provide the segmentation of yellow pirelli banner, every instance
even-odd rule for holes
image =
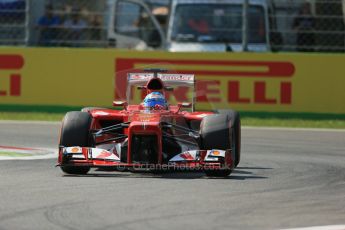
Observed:
[[[294,53],[280,54],[234,53],[173,53],[150,51],[143,52],[127,51],[112,49],[91,49],[1,48],[0,53],[0,104],[31,105],[96,106],[110,106],[113,100],[125,98],[127,80],[126,76],[128,72],[135,71],[148,67],[167,68],[174,72],[196,74],[197,109],[212,109],[233,108],[241,111],[325,113],[345,114],[345,55],[339,54],[298,54]],[[188,97],[183,89],[177,89],[172,93],[178,101],[182,101]]]

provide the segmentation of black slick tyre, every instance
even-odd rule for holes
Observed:
[[[232,149],[234,154],[235,162],[235,167],[239,164],[240,160],[240,120],[239,113],[235,111],[231,110],[226,110],[220,112],[220,113],[208,116],[203,119],[200,126],[200,132],[201,148],[206,150],[213,149],[219,149],[223,150]],[[209,169],[204,171],[207,176],[221,177],[225,177],[231,173],[231,169],[227,169],[215,170]]]
[[[230,148],[234,149],[235,155],[235,166],[237,167],[240,162],[241,156],[241,127],[240,114],[236,111],[232,110],[228,109],[230,110],[218,110],[218,113],[227,115],[230,122],[230,125],[229,125],[232,129],[232,147]]]
[[[90,140],[89,131],[92,119],[88,112],[82,112],[77,111],[73,112],[68,112],[65,116],[62,124],[60,140],[60,146],[69,147],[71,146],[90,147]],[[66,166],[61,166],[62,171],[68,174],[87,174],[90,169],[90,167]]]
[[[202,121],[200,127],[200,135],[202,146],[202,148],[206,150],[211,149],[219,149],[223,150],[230,149],[231,147],[230,138],[231,130],[230,132],[229,121],[228,116],[225,114],[216,114],[205,117]]]

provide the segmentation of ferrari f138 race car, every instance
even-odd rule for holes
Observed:
[[[58,164],[64,173],[71,174],[87,174],[91,168],[107,171],[118,170],[122,171],[126,169],[134,171],[138,169],[155,171],[170,170],[193,170],[204,171],[207,176],[222,177],[228,176],[231,172],[240,162],[241,130],[239,113],[233,110],[223,110],[214,112],[206,111],[195,111],[195,79],[193,74],[171,74],[165,70],[155,69],[148,69],[139,73],[128,73],[127,92],[127,101],[114,101],[112,105],[123,108],[118,110],[90,107],[78,111],[68,112],[63,119],[59,147]],[[190,101],[170,104],[167,99],[171,99],[171,92],[181,87],[187,89],[191,98]],[[146,96],[142,103],[134,103],[132,99],[137,97]]]

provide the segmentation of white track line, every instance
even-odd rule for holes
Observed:
[[[46,125],[57,125],[62,123],[58,121],[26,121],[10,120],[0,120],[0,124],[29,124]]]
[[[0,161],[3,160],[31,160],[46,159],[50,159],[57,158],[58,153],[57,149],[48,148],[44,148],[30,151],[28,150],[19,150],[3,148],[0,148],[0,153],[7,150],[8,151],[24,155],[22,156],[0,156]],[[29,155],[25,156],[25,154],[35,154],[35,150],[36,151],[40,152],[36,155]]]

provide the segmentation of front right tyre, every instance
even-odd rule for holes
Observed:
[[[63,120],[61,131],[60,140],[60,146],[69,147],[73,146],[86,147],[90,147],[91,145],[89,131],[91,124],[92,119],[91,115],[87,112],[82,112],[77,111],[73,112],[68,112],[65,116]],[[81,175],[89,173],[90,167],[70,166],[62,166],[61,169],[64,173],[71,174],[79,174]]]

